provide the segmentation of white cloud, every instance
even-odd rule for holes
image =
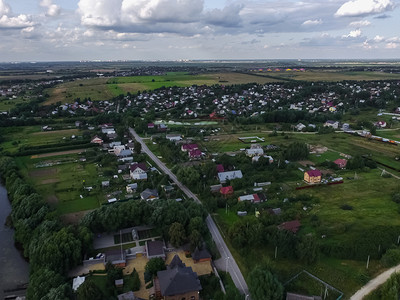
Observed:
[[[390,42],[391,43],[387,43],[386,46],[387,49],[395,49],[399,47],[399,44],[398,43]]]
[[[350,31],[350,33],[346,35],[341,36],[344,38],[356,38],[361,36],[361,30],[359,29],[355,29],[357,30]]]
[[[2,15],[0,19],[0,28],[17,29],[19,29],[33,26],[34,24],[27,15],[20,15],[16,17],[10,17],[6,15]]]
[[[303,22],[302,25],[305,26],[313,26],[322,24],[324,22],[320,19],[315,19],[317,20],[308,20]]]
[[[373,39],[374,42],[379,43],[383,41],[384,39],[384,37],[382,36],[376,35]]]
[[[107,27],[115,25],[119,22],[122,2],[122,0],[108,1],[110,0],[80,0],[78,4],[78,11],[81,15],[81,24],[89,26],[102,26]]]
[[[8,15],[9,14],[11,10],[9,5],[8,4],[3,1],[5,0],[0,0],[0,16],[4,15]]]
[[[349,26],[354,27],[358,27],[356,28],[363,27],[371,25],[371,22],[367,20],[364,20],[360,21],[355,21],[350,23]]]
[[[393,9],[395,5],[392,0],[350,0],[342,5],[336,12],[334,16],[343,17],[351,17],[368,15],[381,13]]]
[[[52,4],[52,0],[43,0],[40,2],[40,6],[46,8],[47,10],[46,15],[52,17],[58,16],[60,14],[61,10],[60,6],[53,3]]]

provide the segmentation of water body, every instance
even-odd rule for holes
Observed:
[[[29,279],[29,264],[26,262],[21,254],[14,245],[14,230],[5,226],[6,218],[11,212],[11,206],[7,196],[7,192],[4,186],[0,185],[0,299],[3,299],[3,291],[6,290],[15,289],[27,283]]]

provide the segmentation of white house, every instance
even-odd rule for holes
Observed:
[[[137,180],[146,180],[147,178],[147,167],[145,163],[136,163],[130,166],[130,175],[132,179]]]
[[[241,170],[236,170],[234,171],[222,172],[218,173],[218,176],[220,183],[225,183],[227,179],[228,180],[232,180],[238,178],[242,178],[243,176]]]
[[[174,142],[182,140],[182,136],[179,134],[167,134],[166,136],[166,140],[167,139]]]
[[[263,149],[261,148],[253,148],[251,149],[246,149],[246,154],[248,157],[259,156],[263,155],[264,153]]]

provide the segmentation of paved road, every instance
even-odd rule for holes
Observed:
[[[370,281],[353,295],[350,299],[351,300],[362,300],[363,298],[389,279],[390,276],[395,272],[399,272],[400,270],[400,265],[396,265],[398,266],[393,267],[379,275]]]
[[[216,245],[221,255],[221,259],[226,263],[225,265],[232,278],[233,281],[240,292],[245,295],[249,295],[248,287],[240,270],[229,249],[223,239],[213,219],[208,215],[206,219],[206,223]],[[188,197],[193,199],[200,204],[201,203],[197,196],[190,191],[185,185],[183,185],[164,163],[159,160],[149,149],[137,133],[131,128],[129,128],[130,133],[134,137],[136,141],[140,142],[142,146],[142,152],[146,153],[158,166],[164,173],[170,176],[170,177],[176,184]]]

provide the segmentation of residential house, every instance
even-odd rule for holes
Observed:
[[[338,129],[340,124],[338,121],[327,120],[324,124],[324,127],[330,127],[334,129]]]
[[[220,192],[220,190],[222,187],[222,185],[220,184],[216,185],[214,185],[210,186],[210,190],[212,193],[216,193]]]
[[[269,164],[272,164],[274,161],[272,157],[273,156],[263,155],[262,157],[266,158],[267,160],[268,158]],[[258,162],[261,156],[257,156],[253,156],[255,157],[252,157],[252,162],[255,163],[253,162]]]
[[[191,267],[187,267],[180,259],[178,255],[175,256],[167,268],[167,270],[157,272],[157,276],[154,281],[154,290],[156,299],[173,300],[179,299],[192,300],[199,300],[199,292],[202,288],[200,281],[196,273],[193,271]]]
[[[322,175],[320,171],[316,169],[314,170],[309,170],[304,173],[304,181],[308,183],[320,183],[321,181],[321,177]]]
[[[132,179],[137,180],[146,180],[147,178],[147,171],[148,171],[147,167],[145,163],[135,163],[130,166],[130,175]]]
[[[148,129],[154,129],[155,128],[155,124],[153,123],[148,123],[147,126]]]
[[[256,194],[251,194],[245,195],[238,197],[238,201],[240,202],[245,201],[250,201],[252,203],[257,203],[264,202],[266,199],[265,195],[262,193],[254,193]]]
[[[91,141],[91,143],[95,143],[101,145],[102,145],[104,141],[102,140],[104,139],[102,139],[97,136],[95,136]]]
[[[384,121],[379,121],[375,123],[374,122],[374,126],[378,128],[385,128],[387,125],[388,124]]]
[[[201,248],[203,249],[196,248],[194,252],[191,255],[194,262],[195,263],[210,261],[211,262],[212,255],[211,257],[211,255],[206,248]]]
[[[218,164],[216,167],[217,173],[225,172],[224,171],[224,166],[222,164]]]
[[[72,287],[75,292],[76,292],[80,285],[81,286],[85,281],[86,277],[82,276],[83,277],[78,276],[75,278],[73,278],[73,282]]]
[[[158,191],[155,189],[150,189],[146,188],[140,195],[140,196],[142,200],[151,201],[157,199],[159,199]]]
[[[218,178],[220,182],[221,183],[225,183],[227,179],[228,180],[231,180],[239,178],[243,178],[243,176],[241,170],[234,170],[236,171],[232,171],[222,172],[218,173]]]
[[[138,188],[138,184],[136,183],[132,183],[134,184],[128,184],[126,187],[126,191],[127,193],[131,193],[136,192],[137,188]]]
[[[290,221],[282,223],[283,224],[278,225],[278,229],[283,230],[291,231],[293,233],[297,233],[301,226],[301,225],[300,221],[296,220],[292,220],[294,221]]]
[[[333,162],[341,169],[344,169],[345,168],[347,164],[347,160],[345,159],[339,159],[341,158],[337,159]]]
[[[224,196],[225,198],[229,196],[233,195],[234,191],[232,186],[229,186],[225,187],[221,187],[220,192],[220,194]]]
[[[146,241],[146,254],[148,259],[155,258],[159,257],[165,260],[166,258],[165,250],[165,246],[163,241]]]
[[[181,147],[181,151],[186,152],[190,152],[190,151],[199,149],[198,145],[196,144],[183,144]]]
[[[166,139],[168,139],[170,141],[176,142],[182,140],[182,136],[179,134],[168,134],[166,135]]]
[[[262,148],[260,147],[261,148],[256,148],[246,149],[246,151],[245,151],[247,156],[249,157],[260,156],[264,154],[264,152]]]
[[[301,131],[307,127],[303,124],[301,123],[300,123],[295,126],[295,127],[297,131]]]
[[[193,150],[189,151],[189,158],[193,160],[194,159],[200,159],[202,156],[202,152],[198,149]]]

